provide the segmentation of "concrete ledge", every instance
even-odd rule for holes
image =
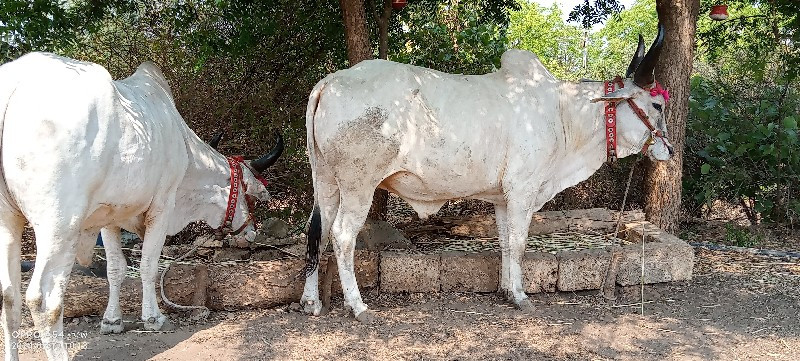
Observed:
[[[694,250],[687,244],[660,242],[645,243],[644,272],[644,284],[687,280],[691,279],[694,262]],[[622,247],[622,254],[616,280],[617,285],[626,286],[641,284],[642,272],[641,244],[632,244]]]
[[[604,286],[613,297],[614,284],[625,286],[641,283],[641,249],[642,231],[645,237],[644,284],[691,279],[694,262],[694,250],[686,242],[641,219],[641,212],[627,212],[625,225],[625,238],[635,243],[616,248],[619,262],[609,271],[613,255],[609,248],[577,251],[561,251],[556,254],[537,252],[526,252],[522,266],[524,287],[527,293],[600,289]],[[497,292],[502,258],[498,252],[467,253],[454,251],[426,254],[403,251],[378,251],[357,250],[355,262],[356,276],[361,289],[379,286],[383,292]],[[208,277],[197,277],[197,266],[193,264],[178,264],[171,267],[165,278],[165,292],[175,303],[190,305],[197,290],[205,290],[205,304],[213,310],[235,310],[269,307],[299,301],[305,280],[298,276],[305,263],[302,259],[258,261],[252,260],[245,262],[228,262],[207,264]],[[102,315],[107,304],[108,286],[105,279],[72,274],[65,298],[64,316]],[[531,233],[583,229],[613,229],[613,211],[591,209],[574,211],[536,213]],[[141,280],[127,278],[122,287],[121,306],[125,314],[139,314],[141,306]],[[476,225],[453,222],[454,228],[463,227],[464,232],[494,232],[494,219],[485,217]],[[332,270],[330,291],[341,294],[339,276],[334,263]],[[328,253],[321,258],[321,269],[325,269],[330,258]],[[23,279],[31,277],[29,272],[23,275]],[[325,278],[321,272],[320,283]]]
[[[595,230],[610,231],[616,226],[618,213],[604,208],[593,208],[591,209],[583,209],[563,211],[557,211],[537,212],[533,215],[529,230],[529,235],[533,235],[574,230]],[[468,218],[458,217],[449,217],[441,219],[444,223],[451,224],[450,233],[457,236],[476,237],[497,237],[497,230],[494,216],[473,216]],[[644,221],[644,214],[638,210],[623,212],[623,223]]]
[[[426,254],[399,252],[390,252],[381,252],[380,273],[380,289],[384,292],[438,292],[440,288],[441,258],[440,254]]]
[[[606,249],[590,249],[592,250],[574,251],[562,251],[557,254],[559,267],[558,272],[558,281],[557,286],[559,291],[572,291],[596,289],[600,289],[603,284],[608,268],[611,262],[611,253]]]
[[[442,252],[441,259],[441,271],[440,275],[441,283],[441,290],[445,292],[494,292],[498,289],[499,281],[499,274],[500,254],[495,252],[469,253],[451,251],[449,252]]]
[[[523,286],[526,293],[552,292],[556,291],[556,287],[558,280],[558,275],[559,265],[557,257],[553,254],[542,252],[526,252],[522,263],[523,281]]]

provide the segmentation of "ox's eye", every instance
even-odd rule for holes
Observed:
[[[652,104],[654,108],[660,112],[662,111],[662,105],[657,103],[654,103]]]

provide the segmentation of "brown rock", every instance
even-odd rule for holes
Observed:
[[[289,225],[284,221],[280,219],[276,218],[267,218],[262,224],[259,229],[259,233],[269,238],[282,239],[288,237],[289,229]]]
[[[402,233],[387,222],[383,221],[367,220],[367,221],[357,236],[356,249],[363,249],[376,251],[380,251],[388,249],[408,249],[410,246],[410,242]]]
[[[223,240],[216,240],[213,235],[201,235],[195,239],[193,244],[202,247],[223,247]]]
[[[249,258],[250,252],[248,249],[236,248],[221,248],[216,250],[213,257],[213,261],[216,262],[234,261],[245,260]]]

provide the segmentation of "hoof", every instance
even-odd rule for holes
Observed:
[[[144,329],[150,331],[170,331],[174,330],[174,327],[170,321],[165,316],[161,315],[158,317],[151,317],[144,322]]]
[[[104,318],[100,324],[100,333],[104,335],[113,334],[121,334],[124,330],[124,325],[121,318],[114,321],[110,321]]]
[[[375,314],[372,310],[367,309],[355,316],[356,320],[365,325],[370,325],[374,324],[377,320],[377,316]]]
[[[533,303],[529,298],[526,298],[516,303],[515,306],[520,310],[524,312],[530,312],[535,310],[535,307]]]
[[[302,312],[309,315],[318,316],[321,314],[322,308],[322,304],[321,300],[301,300],[302,308]]]

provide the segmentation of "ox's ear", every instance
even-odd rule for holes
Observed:
[[[214,149],[217,150],[218,148],[218,146],[224,134],[224,131],[222,131],[216,135],[210,140],[208,144]]]
[[[601,97],[592,99],[591,102],[607,101],[611,101],[616,102],[628,99],[633,97],[641,88],[634,86],[630,86],[628,87],[622,88]]]

